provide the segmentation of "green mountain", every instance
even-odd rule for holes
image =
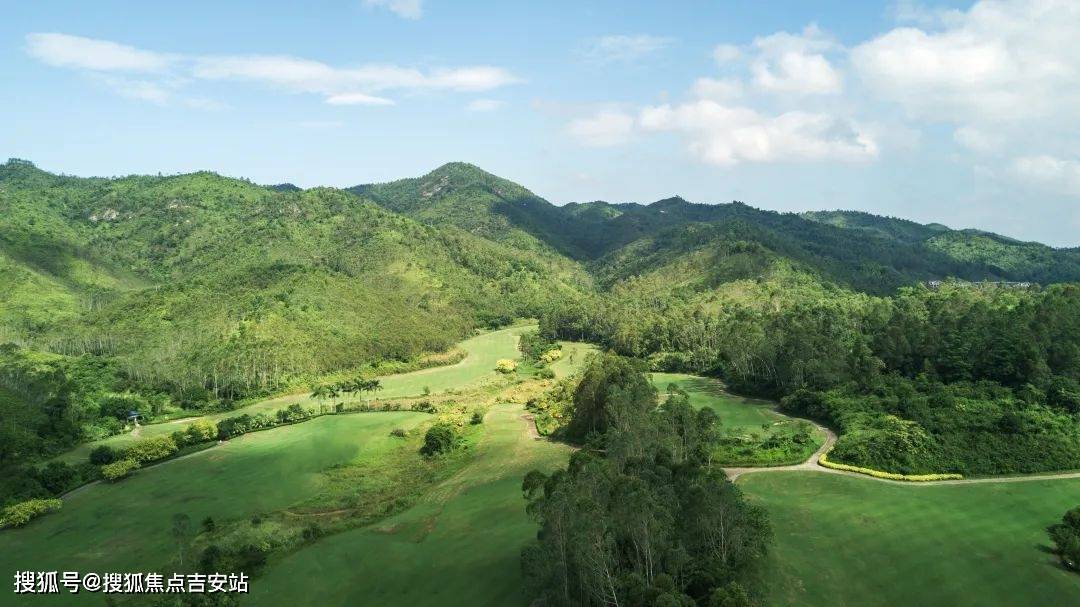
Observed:
[[[217,395],[240,396],[330,371],[388,360],[408,361],[426,352],[444,350],[475,327],[497,325],[516,317],[536,315],[548,299],[589,287],[591,279],[573,262],[471,233],[454,225],[432,226],[386,210],[365,197],[336,189],[276,190],[206,172],[176,176],[87,179],[50,175],[21,160],[0,166],[0,272],[14,288],[0,295],[0,326],[8,340],[69,355],[94,354],[117,359],[132,378],[178,391],[208,390]]]

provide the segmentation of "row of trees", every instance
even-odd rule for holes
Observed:
[[[674,393],[661,406],[641,364],[616,355],[600,355],[587,367],[575,392],[573,419],[563,436],[584,443],[584,448],[573,454],[567,467],[550,475],[537,471],[530,472],[522,484],[529,514],[540,523],[537,541],[525,549],[522,556],[528,592],[544,606],[646,605],[740,607],[752,604],[755,570],[769,543],[770,531],[764,511],[747,503],[736,486],[710,460],[719,435],[719,421],[711,409],[694,410],[684,395]]]
[[[357,377],[352,379],[346,380],[331,384],[319,384],[312,387],[311,397],[316,399],[321,402],[328,399],[333,400],[338,398],[345,394],[349,394],[355,397],[358,393],[362,399],[364,393],[369,392],[376,393],[382,389],[381,381],[377,379],[369,379],[361,377]]]

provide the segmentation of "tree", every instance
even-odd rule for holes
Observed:
[[[453,426],[446,423],[438,423],[433,426],[425,433],[424,442],[420,450],[421,454],[429,457],[447,453],[455,449],[459,439]]]
[[[1080,505],[1065,513],[1060,523],[1051,526],[1047,529],[1051,539],[1054,543],[1056,552],[1059,556],[1064,566],[1080,573]]]

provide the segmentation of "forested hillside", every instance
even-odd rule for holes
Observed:
[[[541,317],[545,336],[589,340],[623,354],[648,359],[653,368],[712,374],[745,391],[792,398],[792,406],[838,425],[847,433],[837,448],[850,461],[906,470],[1024,471],[1080,462],[1076,402],[1080,369],[1077,286],[1080,275],[1077,249],[1056,249],[988,234],[850,212],[779,214],[736,203],[705,206],[674,197],[648,205],[595,202],[556,207],[522,187],[464,163],[450,163],[420,178],[341,189],[262,185],[209,173],[103,179],[54,175],[13,159],[0,167],[0,340],[8,343],[0,379],[5,407],[40,426],[38,443],[20,434],[19,456],[48,452],[111,426],[102,421],[102,400],[122,395],[159,408],[223,406],[342,370],[408,363],[449,346],[477,328],[503,325],[518,317]],[[995,442],[1000,427],[1028,437],[1009,441],[1013,449],[1035,449],[1040,431],[1053,433],[1046,453],[1002,455]],[[871,446],[903,431],[920,450],[870,462],[886,450]],[[1035,284],[982,284],[1004,280]],[[950,402],[951,414],[933,407]]]

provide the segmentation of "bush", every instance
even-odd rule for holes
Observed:
[[[954,473],[913,475],[893,473],[828,461],[827,454],[823,454],[818,461],[822,466],[833,469],[858,473],[882,479],[915,482],[922,482],[946,480],[953,480],[964,479],[963,475]]]
[[[539,369],[536,373],[536,377],[542,379],[555,379],[555,374],[553,370],[547,367]]]
[[[130,459],[122,459],[102,467],[101,471],[104,479],[110,481],[116,481],[128,476],[132,472],[140,467],[140,462]]]
[[[517,368],[517,362],[511,359],[501,359],[496,362],[495,370],[500,373],[507,374],[513,373]]]
[[[178,450],[178,446],[171,436],[158,436],[141,440],[134,443],[124,450],[124,459],[133,460],[140,464],[161,460],[171,456]]]
[[[433,413],[435,412],[435,406],[429,401],[425,400],[412,405],[411,409],[416,412]]]
[[[562,351],[559,349],[551,349],[546,352],[540,356],[539,361],[544,364],[549,364],[561,359],[562,355]]]
[[[396,428],[390,432],[390,435],[399,438],[404,438],[407,436],[407,432],[401,428]]]
[[[48,463],[45,467],[38,471],[37,475],[40,482],[49,492],[55,495],[62,494],[77,481],[79,475],[77,471],[67,464],[60,461],[54,461]]]
[[[1050,526],[1047,530],[1055,546],[1056,551],[1065,567],[1080,572],[1080,505],[1065,513],[1061,523]]]
[[[190,425],[184,430],[185,440],[185,444],[192,445],[211,441],[217,439],[218,431],[216,424],[203,420],[199,420]]]
[[[33,519],[48,513],[58,511],[62,506],[62,499],[32,499],[11,505],[0,511],[0,528],[23,526]]]
[[[432,426],[426,433],[424,439],[424,443],[419,452],[426,456],[433,456],[450,452],[456,448],[459,439],[453,426],[443,423]]]
[[[479,411],[475,411],[472,415],[470,421],[471,425],[479,425],[483,423],[483,414]]]
[[[112,463],[118,458],[118,451],[107,445],[100,445],[92,450],[89,456],[89,460],[91,464],[98,465],[100,466]]]

